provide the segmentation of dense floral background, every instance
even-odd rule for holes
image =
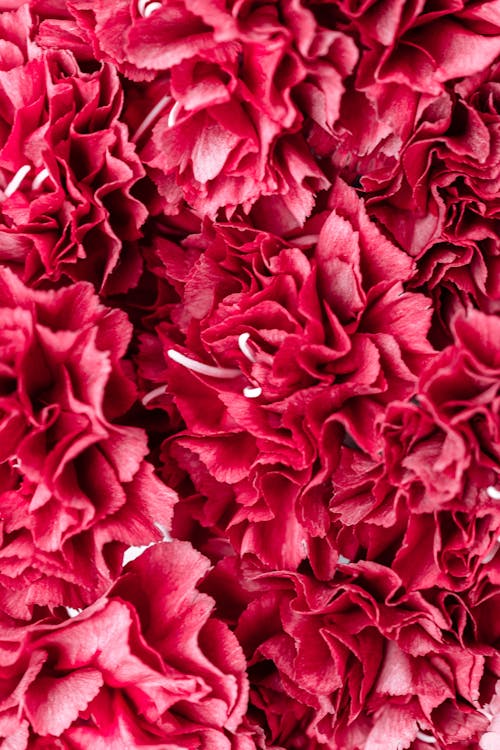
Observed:
[[[427,750],[500,750],[500,2],[489,0],[0,0],[0,749],[5,750]]]

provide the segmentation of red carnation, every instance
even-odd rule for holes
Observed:
[[[471,76],[491,64],[500,52],[499,24],[495,0],[481,0],[471,5],[465,0],[445,0],[437,7],[432,1],[409,5],[403,0],[368,0],[361,4],[352,0],[340,0],[334,4],[339,6],[345,18],[345,25],[349,30],[355,29],[360,36],[364,49],[357,77],[357,88],[363,89],[380,84],[390,83],[404,84],[418,91],[438,95],[443,89],[446,82],[464,76]]]
[[[97,58],[112,61],[126,76],[139,81],[155,79],[153,85],[141,88],[141,95],[131,101],[129,114],[142,157],[158,187],[167,213],[175,213],[183,198],[202,215],[215,216],[220,208],[230,213],[241,204],[246,212],[262,196],[270,196],[271,202],[283,203],[300,226],[313,208],[314,194],[330,185],[305,144],[303,129],[305,120],[313,122],[323,131],[332,132],[344,90],[343,81],[353,70],[358,54],[354,41],[338,30],[325,28],[305,6],[293,0],[273,4],[239,7],[237,3],[193,2],[183,0],[163,4],[144,0],[132,4],[121,0],[113,5],[89,0],[73,0],[69,4],[79,25],[92,43]],[[144,134],[159,119],[149,138]],[[150,105],[144,118],[145,101]]]
[[[370,213],[376,217],[407,252],[417,259],[417,271],[413,284],[424,285],[434,293],[436,313],[447,329],[454,312],[471,301],[486,311],[497,312],[500,305],[500,287],[498,283],[500,263],[497,244],[498,188],[500,177],[500,148],[497,94],[500,67],[495,65],[454,85],[452,90],[444,92],[420,112],[420,122],[402,151],[400,159],[394,161],[389,169],[375,170],[363,179],[363,185],[370,193],[367,202]]]
[[[370,562],[341,567],[329,584],[320,584],[310,576],[280,572],[252,576],[250,582],[254,598],[240,617],[236,632],[247,653],[251,683],[250,703],[259,714],[271,740],[291,748],[328,748],[332,750],[374,750],[383,744],[394,750],[404,742],[405,746],[420,750],[422,744],[436,742],[444,747],[462,748],[477,740],[489,725],[479,700],[486,658],[493,656],[495,650],[478,642],[469,643],[455,630],[451,618],[417,594],[405,594],[398,576],[388,568]]]
[[[31,291],[6,269],[0,269],[0,372],[1,376],[0,415],[0,476],[1,544],[0,605],[15,617],[28,617],[33,605],[66,604],[77,608],[94,600],[120,571],[124,546],[145,543],[161,536],[154,523],[169,525],[174,494],[153,475],[152,467],[143,460],[148,450],[145,431],[119,423],[135,399],[135,390],[123,359],[132,329],[124,313],[101,306],[90,285],[83,282],[56,292]]]
[[[410,403],[395,402],[389,405],[381,431],[383,448],[379,458],[370,457],[352,446],[342,446],[340,462],[332,477],[333,496],[329,507],[331,522],[329,545],[340,548],[345,557],[381,560],[395,569],[410,589],[441,587],[450,590],[467,590],[485,567],[490,576],[498,563],[495,558],[499,547],[500,522],[498,478],[500,474],[499,367],[498,358],[499,318],[472,311],[455,319],[452,328],[456,342],[438,354],[421,375],[417,401]]]
[[[67,279],[86,279],[109,292],[124,291],[136,282],[140,269],[140,260],[134,247],[147,214],[143,205],[131,195],[130,190],[145,172],[128,137],[127,127],[118,120],[122,107],[123,95],[116,71],[110,65],[102,65],[94,72],[84,74],[71,54],[65,51],[44,53],[30,41],[31,25],[25,7],[14,13],[0,13],[0,28],[24,22],[17,30],[27,54],[20,48],[15,64],[0,72],[0,96],[2,100],[2,121],[0,125],[0,182],[1,186],[0,217],[0,261],[11,266],[28,284],[35,285]]]
[[[371,454],[379,450],[377,428],[389,399],[414,393],[417,373],[433,353],[426,337],[429,315],[424,296],[405,293],[400,282],[411,273],[411,261],[378,233],[353,192],[339,182],[330,200],[335,209],[316,216],[298,237],[286,240],[236,224],[215,225],[181,249],[168,242],[158,242],[153,269],[171,284],[172,301],[166,310],[171,320],[157,326],[166,361],[166,386],[188,428],[165,445],[168,475],[172,457],[187,473],[199,494],[191,510],[203,525],[219,527],[243,551],[250,551],[275,564],[296,565],[307,553],[307,536],[325,535],[329,477],[345,432]]]
[[[17,739],[16,749],[51,747],[104,750],[110,747],[188,747],[193,749],[248,750],[255,747],[245,731],[239,741],[237,733],[247,707],[248,691],[244,656],[236,638],[222,622],[212,616],[214,600],[196,590],[197,581],[207,572],[208,562],[187,543],[173,542],[155,546],[126,568],[119,582],[108,594],[72,620],[55,617],[24,627],[3,624],[0,629],[3,645],[0,680],[0,737]]]

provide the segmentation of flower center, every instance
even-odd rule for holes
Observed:
[[[242,371],[238,368],[231,368],[209,365],[194,359],[183,354],[174,349],[168,349],[167,354],[170,359],[192,371],[210,377],[221,379],[233,379],[243,375]],[[250,334],[246,332],[239,336],[238,341],[239,348],[247,359],[253,363],[256,361],[255,355],[249,345]],[[142,399],[143,406],[147,405],[158,396],[165,394],[168,386],[162,385],[147,393]],[[248,385],[243,388],[243,395],[250,400],[262,396],[262,388],[258,385]]]

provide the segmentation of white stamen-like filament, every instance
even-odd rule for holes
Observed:
[[[351,562],[351,560],[343,555],[341,554],[339,554],[338,559],[338,563],[341,564],[350,564]]]
[[[153,13],[158,10],[162,8],[162,3],[160,2],[148,0],[138,0],[137,8],[139,13],[142,17],[147,18]]]
[[[478,707],[477,710],[482,714],[491,722],[493,718],[493,714],[485,708],[483,707]]]
[[[483,558],[482,563],[485,564],[490,562],[496,555],[500,547],[500,537],[498,537],[496,542],[494,546],[488,555]]]
[[[147,545],[137,546],[132,546],[125,550],[123,557],[122,564],[124,566],[137,558],[142,555],[145,550],[154,545],[153,542]]]
[[[17,190],[20,186],[26,176],[32,169],[31,165],[24,165],[20,167],[14,176],[7,185],[4,190],[4,197],[11,197]]]
[[[169,349],[166,354],[175,362],[193,371],[206,376],[217,378],[230,379],[241,376],[242,374],[240,370],[235,368],[226,368],[208,365],[188,357],[173,349]]]
[[[216,378],[229,379],[235,378],[243,375],[240,369],[232,368],[219,367],[206,364],[193,359],[173,349],[169,349],[166,354],[173,360],[186,368],[203,375]],[[258,386],[244,386],[243,394],[246,398],[253,399],[262,396],[262,387]],[[165,392],[166,388],[160,387],[148,394],[143,398],[142,403],[145,405],[157,395]],[[247,347],[248,334],[242,334],[239,338],[239,345],[245,355],[244,347]],[[253,354],[248,348],[248,351],[253,358]]]
[[[21,462],[19,458],[18,457],[14,457],[16,458],[12,461],[12,467],[17,470],[20,470],[21,468]]]
[[[179,102],[175,102],[172,108],[169,113],[168,117],[167,122],[168,127],[172,127],[175,125],[177,116],[181,108],[181,104]]]
[[[171,101],[171,97],[168,95],[164,95],[151,110],[139,126],[131,140],[136,143],[139,139],[154,121],[160,113],[167,105]]]
[[[167,391],[167,385],[162,385],[164,386],[160,386],[149,392],[142,398],[142,404],[145,406],[153,400],[159,396],[165,394]]]
[[[493,486],[489,486],[486,491],[490,498],[494,500],[500,500],[500,490]]]
[[[262,394],[262,388],[259,386],[251,387],[253,386],[246,386],[243,390],[243,395],[247,398],[251,399],[260,397]]]
[[[40,188],[45,180],[50,176],[50,174],[47,168],[43,168],[34,178],[32,184],[32,190],[36,190]]]
[[[238,345],[241,351],[247,359],[253,363],[257,360],[254,354],[248,344],[250,337],[250,335],[247,331],[239,335],[238,341]]]
[[[435,744],[436,742],[436,738],[431,735],[420,730],[418,730],[416,734],[416,738],[423,742],[430,744]]]
[[[69,607],[66,607],[66,610],[69,616],[73,618],[80,614],[83,610],[81,609]]]
[[[162,3],[160,2],[151,2],[145,7],[144,16],[146,18],[147,18],[153,13],[162,8]]]

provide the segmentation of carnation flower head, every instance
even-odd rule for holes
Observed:
[[[498,63],[455,84],[420,110],[419,121],[401,152],[390,168],[375,171],[364,178],[369,213],[379,221],[401,247],[418,261],[412,286],[428,289],[434,299],[435,329],[445,331],[449,343],[451,321],[458,310],[470,305],[479,306],[485,312],[498,313],[500,302],[496,223],[498,216],[498,190],[500,163],[498,98],[499,68]]]
[[[151,86],[143,86],[136,102],[132,97],[127,116],[135,130],[134,139],[163,200],[166,213],[176,213],[183,198],[202,215],[230,214],[240,205],[247,211],[264,195],[273,203],[284,203],[299,227],[313,208],[315,193],[329,187],[329,180],[317,164],[304,140],[305,122],[317,122],[320,129],[330,132],[338,115],[345,80],[356,64],[358,52],[354,41],[338,29],[325,28],[306,5],[297,0],[281,0],[276,3],[216,3],[211,0],[195,4],[189,1],[129,3],[124,0],[110,4],[91,0],[72,0],[69,5],[80,27],[92,44],[97,58],[113,62],[129,79],[153,81]],[[145,101],[150,103],[144,116]]]
[[[166,308],[168,320],[155,326],[164,350],[166,381],[145,398],[148,406],[154,406],[153,397],[167,391],[185,422],[187,429],[165,443],[166,478],[173,459],[188,473],[198,493],[207,496],[206,502],[197,497],[195,514],[203,524],[227,533],[239,550],[251,551],[276,564],[295,565],[307,554],[307,536],[325,535],[323,520],[327,514],[329,477],[345,432],[372,454],[378,451],[377,426],[391,397],[413,394],[418,372],[434,352],[426,338],[429,316],[426,298],[405,292],[400,280],[410,273],[411,260],[379,234],[353,192],[340,181],[331,197],[332,210],[317,215],[298,236],[284,240],[270,234],[236,224],[215,224],[181,249],[166,241],[156,244],[154,271],[170,283],[173,299]],[[269,533],[276,543],[271,547],[266,543]],[[144,336],[144,347],[150,348],[150,337]]]
[[[467,75],[472,80],[477,73],[488,68],[500,52],[498,18],[492,0],[479,1],[472,6],[463,0],[446,0],[438,6],[433,1],[409,4],[403,0],[371,0],[361,3],[344,0],[333,2],[321,2],[322,18],[326,18],[325,5],[330,12],[331,24],[359,40],[360,57],[354,80],[342,100],[341,111],[332,136],[313,127],[308,139],[311,144],[322,156],[330,158],[349,180],[358,179],[368,187],[368,198],[374,188],[371,180],[384,179],[388,172],[397,168],[406,144],[418,128],[426,106],[438,98],[457,79]]]
[[[1,380],[0,413],[0,488],[1,544],[0,607],[15,617],[29,617],[34,605],[66,604],[77,608],[94,600],[120,572],[122,555],[127,545],[142,544],[162,537],[154,522],[169,526],[174,494],[154,476],[152,466],[144,461],[148,449],[145,431],[122,423],[123,417],[135,400],[135,388],[124,358],[132,330],[124,312],[103,307],[90,284],[82,282],[58,291],[32,291],[5,267],[0,271],[0,376]]]
[[[398,576],[386,567],[372,562],[340,566],[331,582],[321,584],[310,575],[280,571],[265,573],[240,571],[252,598],[239,618],[236,632],[247,654],[251,684],[250,702],[265,724],[271,740],[287,747],[331,748],[335,750],[376,749],[383,741],[394,750],[402,743],[416,750],[427,743],[439,747],[465,747],[477,741],[488,725],[479,698],[486,662],[494,653],[494,648],[477,642],[468,643],[455,630],[454,624],[445,611],[429,603],[418,593],[406,594]]]
[[[3,644],[10,644],[3,650],[0,680],[0,738],[16,737],[18,750],[34,747],[90,747],[100,750],[111,747],[189,747],[195,749],[215,747],[225,750],[256,747],[243,730],[240,744],[237,734],[247,707],[248,692],[245,658],[234,634],[213,615],[214,599],[197,590],[197,583],[206,573],[210,563],[187,543],[175,541],[156,545],[128,566],[120,580],[107,594],[72,619],[56,615],[32,625],[16,626],[6,621],[0,625]]]
[[[67,280],[86,279],[105,292],[122,292],[136,283],[140,270],[140,259],[135,246],[147,214],[145,207],[131,195],[131,189],[144,175],[144,170],[129,139],[126,125],[119,121],[123,100],[123,94],[117,73],[110,64],[94,66],[91,72],[82,71],[71,52],[64,50],[43,51],[29,40],[32,30],[31,18],[25,6],[16,13],[0,13],[0,24],[9,28],[16,23],[22,44],[15,62],[0,71],[0,98],[2,102],[2,118],[0,124],[0,261],[15,270],[26,283],[36,286]]]
[[[332,476],[333,496],[329,508],[331,524],[328,546],[341,549],[346,558],[382,561],[396,570],[409,590],[440,589],[465,591],[476,582],[484,568],[486,575],[494,575],[498,565],[498,538],[500,530],[499,484],[500,468],[498,405],[498,318],[470,310],[466,315],[459,315],[453,323],[454,343],[438,354],[421,373],[416,399],[404,402],[395,401],[388,406],[381,428],[382,450],[380,455],[370,457],[357,446],[342,445],[340,460]]]

